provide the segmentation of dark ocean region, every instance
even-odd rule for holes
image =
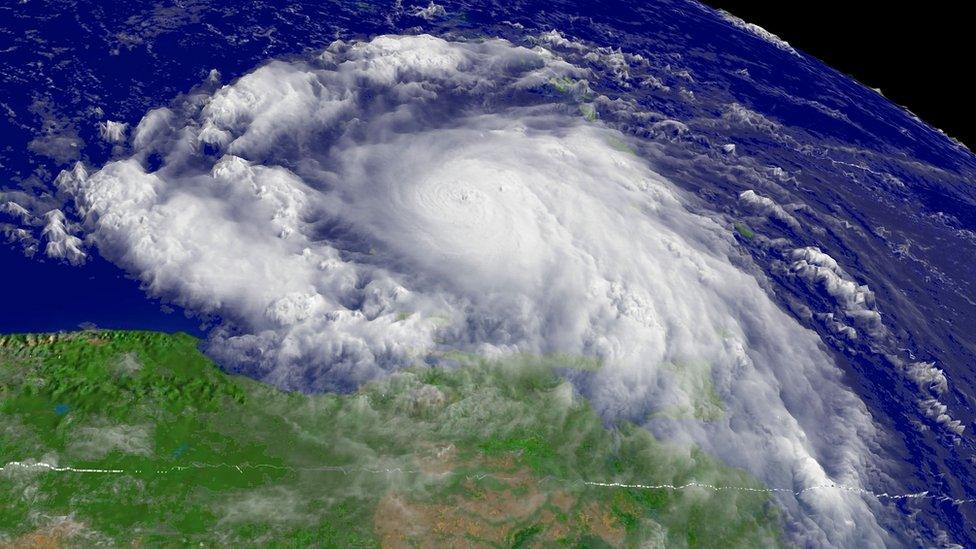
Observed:
[[[5,244],[0,247],[0,269],[2,273],[3,301],[0,305],[0,333],[47,332],[70,331],[87,328],[152,330],[164,332],[184,332],[203,337],[204,332],[199,321],[188,317],[179,309],[163,305],[145,295],[138,282],[128,277],[118,268],[96,255],[92,256],[85,265],[76,267],[49,260],[40,261],[36,258],[29,258]]]

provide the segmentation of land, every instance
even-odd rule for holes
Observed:
[[[291,547],[578,546],[766,546],[779,544],[780,525],[769,495],[758,481],[693,449],[658,442],[645,430],[629,424],[607,425],[559,373],[560,369],[598,367],[573,357],[515,357],[496,361],[459,353],[448,354],[445,366],[418,365],[367,385],[354,394],[289,394],[245,377],[227,374],[198,351],[198,341],[188,335],[125,331],[85,331],[80,333],[0,336],[0,546],[287,546]],[[704,486],[734,487],[717,491]]]

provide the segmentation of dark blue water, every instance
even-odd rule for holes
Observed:
[[[82,267],[73,267],[49,260],[40,261],[26,257],[4,244],[0,249],[0,279],[3,285],[3,298],[0,304],[0,333],[70,331],[94,325],[100,328],[143,329],[171,332],[181,331],[200,336],[204,335],[200,322],[189,318],[179,311],[147,298],[136,281],[126,277],[121,270],[97,256]]]

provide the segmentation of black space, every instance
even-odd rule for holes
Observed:
[[[975,43],[976,23],[970,3],[933,0],[927,2],[863,1],[778,2],[769,3],[704,0],[707,5],[725,10],[748,22],[756,24],[775,34],[795,47],[872,88],[880,88],[888,99],[909,109],[929,124],[944,131],[976,152],[976,95],[973,84],[976,80]]]

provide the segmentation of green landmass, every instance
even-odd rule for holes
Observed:
[[[695,449],[680,448],[657,441],[648,432],[627,423],[609,427],[556,371],[560,368],[597,368],[598,363],[566,356],[521,356],[495,361],[458,353],[448,355],[453,367],[418,366],[367,385],[353,395],[286,393],[244,377],[226,374],[196,350],[199,342],[188,335],[114,331],[88,331],[71,334],[2,336],[0,346],[0,546],[281,546],[285,547],[468,546],[583,546],[752,547],[778,544],[779,521],[761,484],[741,471],[724,466]],[[692,483],[758,489],[652,488],[645,486]]]
[[[737,233],[745,239],[750,240],[755,237],[755,233],[749,226],[744,223],[740,222],[736,222],[733,226]]]
[[[578,81],[568,77],[564,76],[557,78],[550,78],[549,83],[557,92],[566,94],[576,90],[578,85]]]
[[[580,115],[588,122],[594,122],[599,119],[599,114],[596,108],[592,102],[594,98],[592,93],[588,89],[585,80],[578,80],[564,76],[557,78],[550,78],[548,84],[552,90],[561,95],[566,96],[572,103],[576,104]],[[619,145],[612,144],[610,145],[624,152],[637,153],[630,146],[621,141]]]
[[[583,118],[589,122],[593,122],[597,120],[599,116],[597,109],[590,103],[580,103],[578,108]]]

